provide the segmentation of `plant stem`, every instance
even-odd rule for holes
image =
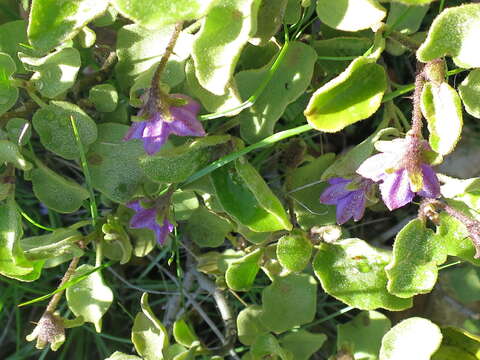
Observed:
[[[419,139],[422,137],[422,128],[423,124],[422,120],[421,103],[421,98],[422,92],[425,82],[425,78],[423,70],[418,62],[417,67],[417,74],[415,79],[414,88],[413,100],[412,123],[411,134]]]
[[[74,257],[70,263],[68,268],[63,277],[58,287],[60,288],[61,287],[65,285],[73,274],[78,264],[80,257]],[[62,290],[54,295],[47,306],[45,313],[53,313],[56,309],[61,298],[63,294],[64,290]]]

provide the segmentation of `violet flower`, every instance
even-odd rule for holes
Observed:
[[[135,211],[135,215],[131,218],[130,223],[130,228],[147,228],[153,230],[155,234],[157,242],[162,245],[164,244],[167,237],[169,233],[173,232],[173,225],[168,221],[166,215],[164,218],[162,224],[159,224],[157,220],[157,209],[155,206],[150,208],[145,208],[141,205],[139,200],[135,200],[127,204],[127,206]]]
[[[204,136],[205,132],[201,123],[197,118],[197,115],[200,110],[200,104],[188,96],[181,94],[173,94],[169,95],[169,99],[182,99],[186,101],[186,104],[179,106],[169,106],[170,116],[170,120],[162,114],[156,99],[150,93],[144,105],[139,112],[138,116],[147,118],[147,120],[133,123],[130,129],[123,140],[140,139],[144,142],[144,148],[148,155],[152,155],[159,151],[162,146],[167,140],[170,134],[174,134],[180,136]]]
[[[411,202],[416,194],[428,198],[438,198],[440,195],[440,185],[435,172],[425,159],[426,152],[430,150],[428,143],[424,140],[418,142],[420,149],[411,147],[412,142],[408,135],[406,139],[396,139],[392,141],[381,141],[377,142],[376,147],[381,153],[373,156],[364,161],[357,170],[358,174],[364,177],[380,183],[380,189],[383,201],[390,211],[401,207]]]
[[[329,205],[336,205],[336,220],[339,225],[343,224],[353,217],[354,221],[358,221],[363,217],[366,205],[367,198],[373,184],[373,182],[367,179],[355,180],[338,177],[327,180],[329,181],[330,186],[325,189],[320,198],[320,202]]]

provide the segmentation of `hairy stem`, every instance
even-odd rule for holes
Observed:
[[[63,277],[58,287],[62,287],[64,285],[69,281],[75,270],[79,262],[80,258],[81,257],[74,257],[70,263],[68,268]],[[59,302],[62,297],[64,290],[63,291],[56,293],[51,299],[45,311],[45,313],[53,313],[58,305]]]

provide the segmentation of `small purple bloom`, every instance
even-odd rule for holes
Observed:
[[[440,185],[434,169],[423,159],[423,152],[429,150],[428,144],[423,140],[421,144],[422,148],[412,154],[419,154],[415,160],[415,156],[410,156],[412,152],[409,146],[409,139],[396,139],[392,141],[381,141],[377,147],[381,153],[374,155],[363,162],[357,170],[358,174],[364,177],[380,183],[380,189],[383,201],[390,211],[401,207],[411,202],[416,194],[428,198],[436,198],[440,196]]]
[[[200,104],[188,96],[181,94],[171,94],[169,98],[186,100],[187,104],[180,106],[171,106],[169,109],[171,117],[171,121],[167,121],[158,107],[156,102],[150,95],[137,116],[144,116],[148,119],[144,121],[134,123],[124,138],[124,140],[137,139],[143,140],[145,150],[147,154],[152,155],[159,151],[162,146],[167,140],[170,134],[174,134],[180,136],[204,136],[205,132],[201,123],[197,118],[197,115],[200,110]]]
[[[355,189],[348,189],[348,186],[353,186],[351,179],[339,178],[332,178],[328,180],[330,185],[330,186],[325,189],[320,198],[320,202],[329,205],[336,205],[336,218],[339,225],[343,224],[353,217],[356,222],[363,217],[366,205],[367,195],[371,188],[373,182],[367,179],[363,179],[356,183]]]
[[[162,245],[165,243],[166,238],[173,230],[173,226],[165,217],[161,226],[157,221],[157,211],[156,207],[146,208],[142,207],[139,200],[135,200],[127,204],[127,206],[135,211],[135,215],[131,218],[130,223],[130,228],[147,228],[152,230],[155,234],[157,242]]]

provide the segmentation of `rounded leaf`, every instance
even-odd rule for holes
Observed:
[[[278,260],[283,267],[291,271],[298,272],[302,271],[309,263],[313,246],[311,242],[303,232],[299,231],[293,231],[292,233],[283,236],[278,240],[276,251]]]
[[[467,112],[471,115],[477,118],[480,118],[480,68],[475,70],[471,71],[468,75],[458,87],[459,93],[464,105]]]
[[[13,60],[8,54],[0,52],[0,115],[4,113],[10,109],[16,103],[18,96],[18,91],[17,87],[13,86],[10,79],[11,75],[16,71],[16,66]]]
[[[268,333],[269,331],[261,321],[262,311],[262,307],[258,305],[251,305],[241,310],[237,317],[237,321],[238,337],[240,341],[245,345],[251,345],[256,341],[257,336]]]
[[[480,36],[480,4],[468,4],[445,9],[440,15],[436,17],[431,26],[428,33],[427,39],[417,51],[417,57],[419,61],[426,62],[443,57],[447,55],[452,57],[457,66],[464,68],[480,67],[480,58],[478,55],[478,40]]]
[[[426,319],[416,317],[404,320],[395,326],[383,337],[379,360],[403,360],[407,359],[424,360],[429,360],[440,345],[442,340],[442,334],[438,326]]]
[[[225,274],[225,279],[229,288],[236,291],[248,291],[253,284],[260,268],[260,261],[263,253],[263,249],[257,249],[249,254],[228,264],[227,270]]]
[[[384,68],[365,57],[359,57],[351,63],[349,67],[341,74],[317,90],[312,96],[304,113],[310,125],[318,130],[326,132],[336,132],[356,122],[367,118],[376,112],[380,106],[386,87],[386,77]]]
[[[385,250],[374,248],[361,239],[343,239],[335,244],[322,243],[314,259],[313,266],[316,276],[320,279],[323,289],[332,296],[351,306],[365,310],[370,310],[381,308],[392,310],[402,310],[412,306],[412,299],[402,299],[387,292],[387,278],[384,268],[390,260],[390,253]]]
[[[103,112],[111,112],[115,110],[117,106],[118,102],[118,95],[117,91],[113,85],[109,84],[101,84],[95,86],[90,89],[89,94],[89,98],[95,106],[98,111]]]
[[[339,0],[335,1],[327,0],[317,0],[317,13],[320,20],[330,27],[340,30],[347,31],[357,31],[367,29],[380,23],[386,15],[386,11],[376,0]]]
[[[93,143],[97,138],[97,128],[95,122],[78,106],[67,102],[59,101],[51,101],[50,104],[38,110],[33,116],[32,120],[34,128],[39,135],[41,143],[49,150],[67,159],[77,159],[79,156],[79,150],[71,123],[72,116],[79,131],[79,137],[85,151],[87,151],[89,145]]]
[[[204,207],[201,207],[192,213],[187,224],[186,230],[189,235],[189,238],[201,247],[216,247],[220,246],[224,243],[226,235],[233,230],[232,224],[224,218],[210,211]]]

